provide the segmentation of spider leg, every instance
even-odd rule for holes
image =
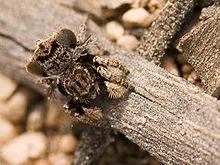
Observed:
[[[57,87],[57,86],[60,82],[59,76],[55,75],[57,76],[53,76],[43,77],[39,79],[38,78],[38,83],[44,84],[48,84],[49,86],[47,90],[47,97],[49,101],[51,98],[55,98],[55,95],[52,94],[55,94],[54,91]]]
[[[59,76],[55,75],[52,76],[42,77],[37,80],[37,82],[42,84],[47,83],[52,80],[53,80],[58,83],[57,84],[59,83]]]
[[[106,81],[104,82],[108,92],[109,92],[109,97],[114,98],[112,99],[117,99],[122,97],[124,93],[124,88],[123,87],[113,83]]]
[[[83,38],[88,28],[88,21],[89,19],[88,14],[84,19],[83,23],[80,25],[79,32],[77,36],[77,42],[78,44],[77,45],[81,44],[82,42],[83,44]]]
[[[47,90],[47,99],[50,100],[51,98],[54,99],[56,98],[56,96],[54,92],[55,88],[56,90],[57,84],[55,82],[51,82],[51,84]]]
[[[103,56],[105,53],[104,47],[99,43],[101,42],[97,42],[97,38],[94,37],[94,42],[93,42],[95,47],[98,49],[98,53],[97,51],[98,56]]]
[[[100,111],[102,110],[96,107],[92,108],[86,108],[82,106],[81,108],[85,111],[84,115],[75,114],[74,116],[80,121],[84,123],[98,127],[108,128],[109,126],[109,124],[103,115],[102,111]]]
[[[72,110],[70,109],[75,109],[72,104],[72,99],[70,99],[67,101],[66,102],[63,106],[64,110],[65,113],[70,114],[72,113]]]
[[[96,62],[100,64],[101,65],[109,66],[113,67],[118,68],[126,74],[130,73],[129,72],[129,70],[128,70],[122,65],[117,61],[108,59],[108,58],[103,57],[99,56],[94,56],[93,61],[94,62]]]
[[[101,76],[108,80],[112,83],[117,84],[123,86],[127,89],[131,91],[134,91],[134,87],[131,85],[124,79],[120,76],[113,74],[105,67],[104,66],[100,66],[97,68],[97,72],[101,74]]]
[[[64,111],[69,114],[73,116],[79,121],[83,123],[90,124],[88,125],[101,126],[105,126],[107,125],[105,121],[104,123],[102,111],[98,108],[97,107],[93,108],[86,108],[81,105],[78,103],[73,103],[71,99],[65,103],[63,107],[64,107]]]
[[[97,107],[93,108],[88,108],[82,107],[82,108],[84,111],[86,116],[92,120],[94,120],[98,121],[102,119],[103,117],[102,111],[98,108]]]

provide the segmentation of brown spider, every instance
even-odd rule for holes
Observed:
[[[65,28],[56,33],[51,37],[43,41],[39,42],[33,55],[33,56],[27,65],[27,71],[38,76],[41,76],[41,82],[49,85],[49,96],[55,88],[64,95],[68,97],[69,101],[64,106],[67,112],[71,113],[73,112],[79,116],[84,115],[90,101],[95,99],[102,91],[104,85],[112,98],[119,98],[123,95],[124,87],[128,89],[133,88],[124,79],[117,75],[111,73],[107,68],[107,66],[118,68],[128,75],[128,70],[123,67],[118,61],[114,61],[97,55],[90,54],[88,50],[89,46],[91,46],[94,41],[90,36],[83,40],[87,27],[88,18],[86,20],[80,27],[79,33],[76,39],[75,35],[72,31]],[[93,110],[88,112],[90,117],[96,120],[103,118],[99,110]]]

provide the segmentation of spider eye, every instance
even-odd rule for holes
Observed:
[[[56,35],[56,40],[60,43],[65,47],[71,48],[75,48],[77,43],[77,40],[75,35],[71,30],[64,28],[62,29],[56,34],[57,36]]]
[[[44,71],[42,67],[35,61],[30,60],[27,65],[26,68],[27,71],[32,74],[42,77],[44,76]]]

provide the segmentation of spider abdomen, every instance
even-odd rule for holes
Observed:
[[[83,102],[87,102],[95,98],[96,98],[98,89],[99,88],[98,86],[97,77],[92,68],[86,67],[78,63],[73,66],[69,67],[64,73],[63,78],[61,81],[61,84],[66,93],[75,101]]]

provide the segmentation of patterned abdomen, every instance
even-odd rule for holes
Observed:
[[[90,100],[95,99],[98,93],[98,83],[96,79],[96,76],[92,68],[86,67],[78,63],[73,66],[69,67],[64,73],[63,78],[61,81],[61,83],[66,93],[75,101],[83,103],[87,102]]]

